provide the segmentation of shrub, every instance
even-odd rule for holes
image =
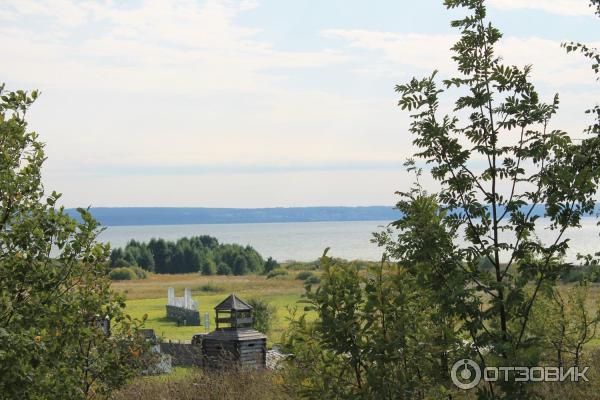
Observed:
[[[320,283],[320,278],[314,275],[311,276],[305,280],[305,284],[310,285],[315,284],[315,285]]]
[[[311,277],[314,276],[312,272],[308,271],[302,271],[297,274],[296,279],[305,281],[306,280]]]
[[[266,277],[268,279],[275,278],[275,277],[288,275],[288,271],[282,268],[278,268],[268,273]]]
[[[148,272],[138,266],[132,266],[128,268],[131,269],[136,275],[138,280],[139,279],[146,279],[148,276]]]
[[[202,285],[198,287],[198,290],[202,292],[215,293],[223,292],[225,289],[222,287],[217,285],[213,282],[209,282],[207,283]]]
[[[274,323],[276,318],[277,309],[276,307],[261,299],[256,298],[252,298],[248,300],[248,304],[253,308],[253,328],[260,332],[268,335],[269,334]]]
[[[134,280],[138,279],[138,276],[137,276],[135,271],[130,268],[126,267],[121,267],[123,268],[117,268],[113,269],[109,272],[109,276],[111,280]]]
[[[270,272],[274,270],[275,269],[279,268],[279,266],[278,262],[271,257],[269,257],[265,263],[263,267],[263,271],[265,274]]]

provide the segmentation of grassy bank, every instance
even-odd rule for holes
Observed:
[[[263,371],[211,371],[189,368],[177,368],[172,375],[149,377],[140,377],[115,394],[111,399],[116,400],[137,399],[141,400],[160,399],[183,400],[201,399],[212,400],[231,399],[282,400],[291,399],[285,392],[282,384],[282,378],[275,373]]]

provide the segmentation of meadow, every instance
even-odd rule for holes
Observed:
[[[269,339],[269,344],[277,343],[288,324],[288,319],[293,308],[303,311],[304,304],[299,303],[305,290],[303,281],[296,278],[299,273],[308,269],[311,265],[298,264],[287,266],[288,274],[269,279],[263,275],[226,276],[221,275],[205,276],[197,273],[179,274],[150,274],[147,279],[128,281],[113,281],[112,288],[126,296],[126,313],[135,318],[141,318],[146,314],[145,328],[154,329],[156,334],[166,340],[189,341],[194,334],[207,332],[203,326],[177,326],[176,322],[167,319],[165,308],[168,287],[173,287],[177,296],[182,296],[184,288],[191,288],[193,298],[198,302],[202,322],[206,312],[209,316],[209,331],[214,330],[214,307],[233,292],[243,299],[259,298],[266,301],[277,308],[277,313]],[[591,285],[587,304],[590,310],[598,308],[600,297],[600,284],[595,283]],[[568,283],[559,283],[558,288],[564,294],[574,284]],[[597,347],[600,343],[600,338],[596,337],[585,347]],[[318,271],[311,270],[315,275],[319,275]]]
[[[193,334],[204,332],[204,326],[177,326],[175,322],[167,320],[165,316],[166,293],[168,287],[175,287],[177,297],[181,296],[185,287],[191,288],[194,299],[199,302],[199,308],[202,318],[207,311],[210,317],[210,330],[214,329],[214,306],[232,292],[244,299],[258,297],[277,307],[277,317],[269,339],[269,346],[278,342],[288,324],[289,308],[295,306],[301,310],[303,305],[298,303],[304,291],[304,282],[296,278],[303,269],[288,268],[288,274],[269,279],[260,275],[232,276],[203,276],[199,274],[188,274],[166,275],[150,274],[147,279],[132,281],[115,281],[112,285],[115,290],[127,295],[126,312],[134,317],[140,318],[145,314],[149,315],[144,327],[154,329],[157,334],[167,340],[189,341]],[[138,377],[112,396],[116,400],[133,398],[148,399],[160,398],[197,399],[200,387],[203,398],[212,399],[235,398],[251,398],[267,400],[296,398],[287,386],[285,376],[278,372],[269,373],[245,371],[212,372],[199,369],[177,367],[171,375]],[[597,392],[598,374],[594,368],[590,373],[591,383],[573,384],[540,384],[534,389],[543,398],[551,400],[566,398],[576,393],[579,399],[592,399]],[[586,364],[595,365],[600,355],[598,348],[600,339],[596,338],[586,345]],[[592,284],[588,300],[588,307],[597,309],[600,296],[600,284]],[[458,397],[475,400],[475,392],[455,392]],[[564,294],[573,284],[560,283],[559,288]]]
[[[199,304],[199,310],[203,322],[205,313],[208,312],[210,326],[209,331],[214,329],[214,307],[232,292],[243,299],[260,298],[277,308],[277,314],[272,331],[269,336],[269,343],[277,342],[288,323],[289,308],[297,306],[300,310],[303,304],[297,304],[304,292],[304,283],[296,278],[298,271],[289,271],[288,275],[280,276],[270,279],[260,275],[228,276],[203,276],[197,273],[165,275],[151,274],[147,279],[131,281],[113,281],[112,288],[126,296],[126,313],[136,318],[140,318],[147,313],[145,328],[154,329],[157,335],[167,340],[189,341],[193,334],[206,332],[204,326],[178,326],[175,322],[166,319],[165,307],[168,287],[174,287],[176,296],[182,296],[184,288],[191,288],[193,297]]]

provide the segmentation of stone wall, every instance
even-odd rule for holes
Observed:
[[[182,325],[193,326],[200,326],[200,315],[199,311],[174,306],[170,305],[166,305],[166,310],[167,318],[176,321]]]

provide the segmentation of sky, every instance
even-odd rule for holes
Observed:
[[[47,161],[43,173],[45,189],[62,192],[65,206],[135,206],[240,207],[394,205],[396,190],[406,190],[413,180],[401,164],[414,153],[408,115],[399,108],[394,86],[438,69],[441,77],[451,76],[455,69],[449,49],[458,37],[449,22],[465,13],[461,10],[445,10],[442,0],[181,0],[93,1],[42,0],[1,0],[0,5],[0,80],[10,89],[38,89],[43,93],[28,114],[29,125],[46,144]],[[590,121],[583,111],[598,102],[600,91],[588,62],[579,55],[565,54],[559,43],[572,40],[600,47],[600,22],[584,0],[488,0],[488,16],[504,35],[497,51],[509,65],[533,64],[532,80],[546,101],[560,92],[561,109],[551,125],[577,136]],[[425,179],[425,185],[435,191],[435,183]]]

